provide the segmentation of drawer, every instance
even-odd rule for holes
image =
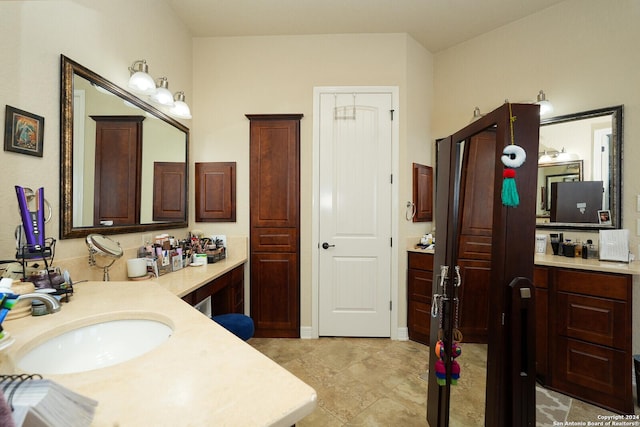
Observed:
[[[560,292],[557,295],[558,320],[557,327],[557,334],[599,344],[624,349],[630,346],[629,337],[631,336],[630,321],[627,317],[627,304],[617,300]]]
[[[631,296],[631,275],[626,275],[586,271],[563,269],[555,269],[555,278],[554,282],[558,291],[577,293],[599,297],[616,299],[626,301],[630,300]]]
[[[297,251],[299,246],[298,239],[298,230],[294,228],[260,228],[254,227],[251,232],[251,240],[250,244],[251,248],[251,252],[285,252],[289,253]]]
[[[557,356],[552,364],[553,368],[553,388],[557,388],[570,395],[579,396],[583,400],[624,413],[633,413],[633,400],[631,384],[631,358],[629,354],[621,351],[560,336],[557,340]]]
[[[408,276],[408,299],[410,300],[420,301],[424,303],[431,303],[432,289],[432,272],[421,270],[409,269]]]
[[[545,267],[534,266],[533,277],[533,283],[536,288],[544,288],[544,289],[548,288],[548,275],[549,269]]]
[[[459,258],[466,259],[487,260],[491,260],[492,242],[492,236],[467,235],[460,235],[460,247]]]
[[[419,253],[412,252],[408,252],[408,268],[428,271],[433,271],[433,262],[434,257],[433,254]]]

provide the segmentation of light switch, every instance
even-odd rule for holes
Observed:
[[[636,206],[637,212],[640,212],[640,194],[638,195],[637,196],[637,208]]]
[[[637,221],[636,228],[637,226],[637,236],[640,236],[640,219],[635,220]]]

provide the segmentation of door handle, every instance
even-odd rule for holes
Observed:
[[[330,245],[329,243],[325,242],[322,244],[322,248],[326,250],[327,249],[331,247],[335,247],[335,245]]]

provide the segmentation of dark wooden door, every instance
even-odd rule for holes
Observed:
[[[106,221],[111,221],[113,225],[131,225],[140,223],[140,205],[142,154],[142,126],[143,116],[91,116],[96,123],[95,169],[94,182],[94,225],[99,226]]]
[[[251,316],[254,320],[256,337],[299,337],[300,321],[300,262],[299,258],[300,212],[300,124],[301,114],[276,115],[247,115],[250,121],[250,280]]]
[[[469,336],[488,342],[487,356],[485,426],[535,426],[535,387],[534,344],[526,337],[534,331],[533,319],[525,325],[520,320],[534,317],[522,314],[511,323],[520,306],[533,310],[533,297],[527,299],[527,304],[522,303],[526,293],[512,291],[515,282],[521,287],[533,278],[537,160],[539,129],[538,106],[526,104],[506,104],[438,143],[438,160],[436,202],[436,218],[438,233],[434,263],[433,304],[439,307],[438,319],[432,320],[430,344],[433,349],[440,338],[446,353],[444,359],[447,375],[445,385],[438,385],[435,376],[435,352],[430,352],[430,372],[427,407],[427,420],[432,427],[449,426],[449,408],[456,409],[450,400],[453,328],[468,325]],[[516,207],[503,206],[501,197],[503,164],[500,160],[505,147],[513,143],[521,146],[530,158],[517,169],[517,186],[521,203]],[[472,326],[471,321],[483,323]]]

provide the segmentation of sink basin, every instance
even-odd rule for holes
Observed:
[[[28,373],[51,374],[64,374],[82,372],[112,366],[145,354],[169,339],[172,333],[172,328],[166,324],[157,320],[139,319],[126,319],[106,321],[76,328],[62,334],[48,339],[19,358],[17,364],[18,368]]]

